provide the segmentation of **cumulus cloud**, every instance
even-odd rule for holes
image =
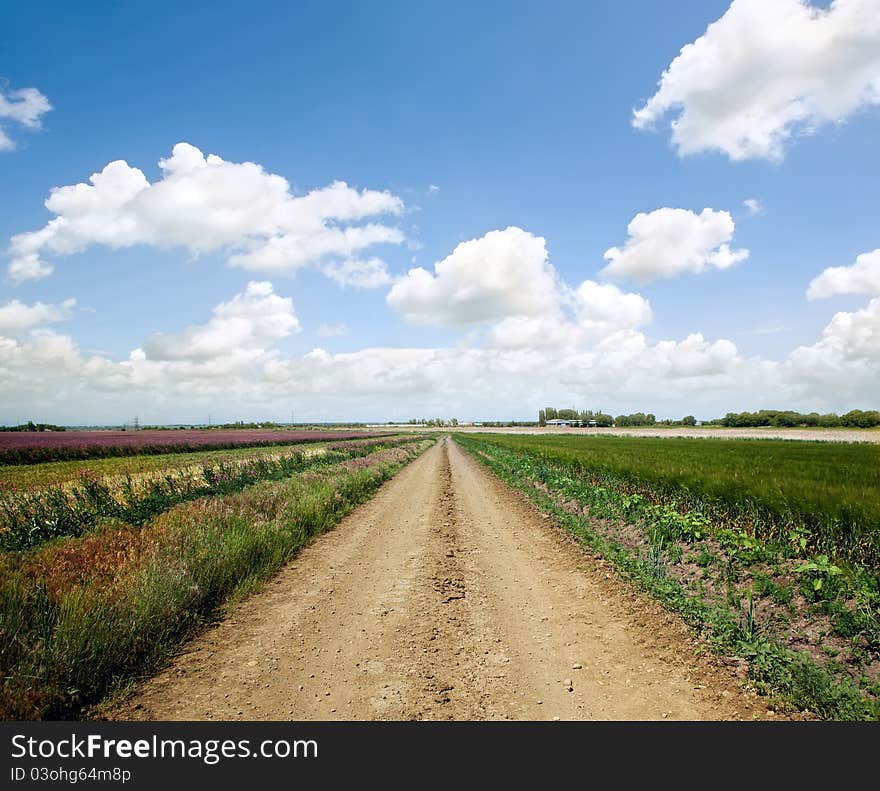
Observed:
[[[612,284],[601,284],[588,280],[582,283],[575,292],[575,307],[579,323],[590,338],[597,339],[606,337],[622,330],[631,330],[648,325],[654,319],[649,301],[638,294],[624,292]]]
[[[759,158],[780,160],[792,135],[812,133],[827,123],[843,121],[860,109],[880,103],[880,5],[877,0],[834,0],[826,10],[803,0],[734,0],[725,14],[692,43],[685,45],[661,76],[656,93],[633,114],[633,125],[639,129],[651,128],[672,113],[672,141],[681,156],[711,150],[723,151],[732,161]]]
[[[147,359],[168,361],[177,360],[205,361],[236,354],[261,354],[278,340],[300,331],[300,325],[294,311],[292,300],[275,294],[271,282],[249,282],[245,291],[228,302],[221,303],[213,309],[213,316],[206,324],[189,327],[179,334],[157,334],[147,339],[142,348]]]
[[[537,316],[553,312],[558,302],[559,289],[555,271],[549,264],[545,240],[517,227],[508,227],[459,244],[450,255],[435,264],[433,274],[422,267],[410,269],[406,275],[395,283],[387,297],[387,303],[407,320],[415,323],[445,326],[465,325],[512,316]]]
[[[0,398],[7,413],[15,409],[54,415],[66,408],[75,415],[105,414],[137,400],[153,413],[160,411],[169,418],[196,409],[227,407],[234,410],[287,409],[294,398],[298,408],[347,419],[384,419],[409,416],[415,402],[421,412],[477,417],[523,414],[532,405],[566,401],[587,407],[631,411],[650,403],[654,412],[676,414],[683,410],[711,415],[756,405],[753,398],[799,406],[834,399],[833,407],[842,408],[875,390],[880,371],[880,298],[863,311],[837,315],[816,345],[799,349],[784,363],[745,358],[731,341],[693,333],[680,340],[649,341],[638,329],[621,329],[595,342],[583,335],[571,342],[573,323],[536,318],[504,319],[503,339],[512,339],[514,324],[524,331],[520,342],[455,345],[425,348],[375,347],[332,354],[320,348],[303,355],[282,356],[271,337],[282,335],[283,330],[265,332],[261,340],[224,352],[219,343],[203,341],[210,323],[181,332],[177,346],[190,353],[149,356],[146,343],[120,362],[84,354],[71,339],[39,327],[20,340],[0,338]]]
[[[18,281],[48,276],[53,270],[45,256],[63,256],[81,252],[95,244],[117,249],[143,244],[164,248],[182,247],[194,255],[227,250],[230,265],[256,271],[288,274],[305,265],[352,257],[374,244],[402,242],[403,234],[397,229],[375,221],[362,223],[366,218],[398,214],[404,209],[401,200],[388,192],[355,189],[340,181],[298,197],[291,192],[287,181],[252,162],[232,163],[212,154],[207,156],[191,144],[179,143],[173,147],[172,156],[159,162],[163,177],[151,184],[142,171],[121,160],[111,162],[86,182],[53,189],[45,205],[56,216],[40,230],[13,235],[9,247],[9,277]]]
[[[71,298],[64,301],[59,305],[46,304],[38,301],[31,306],[14,299],[0,306],[0,335],[14,335],[34,328],[47,323],[64,321],[70,318],[72,311],[76,304],[76,300]]]
[[[847,399],[852,409],[852,399],[874,404],[878,396],[877,383],[880,379],[880,298],[873,298],[865,308],[856,311],[836,313],[824,330],[821,339],[811,346],[801,346],[794,350],[784,364],[785,376],[799,391],[810,394],[821,393],[827,398],[829,393],[839,400]]]
[[[9,91],[0,86],[0,151],[7,151],[15,148],[15,143],[6,130],[8,122],[32,131],[40,129],[42,116],[53,108],[47,97],[35,88],[29,88]]]
[[[582,328],[572,321],[556,316],[531,317],[525,316],[511,316],[497,322],[491,327],[489,337],[491,345],[495,348],[506,349],[538,349],[572,347],[577,345],[583,338]]]
[[[859,255],[853,265],[827,268],[811,282],[806,293],[808,299],[812,300],[826,298],[839,294],[880,294],[880,248],[870,252]]]
[[[699,273],[711,268],[725,269],[747,258],[750,252],[746,249],[732,250],[729,245],[735,229],[735,224],[729,212],[706,208],[699,214],[689,210],[664,207],[648,213],[638,213],[627,226],[628,237],[623,247],[611,247],[603,255],[610,262],[600,273],[603,277],[632,279],[644,283],[660,279],[671,278],[684,273]]]
[[[869,402],[880,379],[880,296],[860,311],[836,314],[815,344],[799,347],[783,362],[745,357],[731,340],[708,338],[695,330],[678,339],[650,339],[645,331],[654,314],[646,298],[591,279],[569,288],[549,265],[543,240],[519,230],[513,233],[499,231],[506,243],[487,234],[489,246],[507,265],[497,266],[465,244],[436,266],[428,287],[444,294],[475,295],[481,310],[465,309],[464,316],[479,323],[463,342],[424,348],[381,346],[331,353],[321,348],[294,355],[282,353],[281,342],[300,329],[291,299],[278,295],[270,283],[255,281],[234,297],[217,305],[203,323],[148,338],[121,361],[84,353],[73,339],[43,326],[73,308],[69,301],[58,306],[10,304],[0,310],[0,403],[9,420],[38,412],[53,420],[65,409],[73,420],[107,419],[125,404],[123,419],[136,411],[176,419],[225,406],[233,410],[286,415],[294,398],[299,413],[312,411],[332,419],[384,419],[411,416],[412,404],[419,404],[419,413],[479,417],[523,415],[533,406],[554,402],[619,411],[643,410],[648,402],[655,413],[719,415],[731,409],[758,408],[769,403],[784,403],[796,408],[850,408],[854,400]],[[526,309],[499,286],[519,277],[546,285],[544,299]],[[326,338],[347,333],[346,325],[323,324],[317,332]],[[499,279],[484,277],[487,265]],[[452,313],[461,327],[461,312]],[[462,306],[452,299],[453,312]]]

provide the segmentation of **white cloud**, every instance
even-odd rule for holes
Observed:
[[[76,304],[76,299],[70,298],[58,305],[46,304],[38,301],[32,305],[27,305],[15,299],[8,302],[4,305],[0,305],[0,335],[13,335],[29,330],[46,323],[63,321],[69,319],[72,311]]]
[[[594,340],[604,338],[622,330],[631,330],[650,324],[653,319],[650,303],[639,294],[623,292],[612,284],[599,284],[593,281],[588,280],[583,282],[575,292],[575,306],[580,326],[584,328],[588,336]]]
[[[858,255],[854,264],[847,267],[833,267],[827,268],[819,275],[811,281],[806,294],[808,299],[812,300],[831,297],[837,294],[880,294],[880,248],[873,251]]]
[[[492,326],[489,336],[491,346],[500,349],[529,349],[560,348],[576,346],[583,338],[582,329],[573,322],[562,318],[551,316],[530,317],[526,316],[511,316],[503,319]]]
[[[785,376],[801,393],[820,394],[826,399],[830,397],[853,408],[855,400],[874,409],[878,396],[877,383],[880,379],[880,298],[874,298],[864,308],[854,312],[838,312],[824,329],[820,341],[810,346],[802,346],[794,350],[784,365]]]
[[[492,231],[482,237],[460,243],[449,256],[435,264],[433,274],[421,267],[412,269],[393,286],[387,297],[388,304],[410,322],[446,326],[471,324],[513,316],[536,316],[554,312],[558,301],[558,287],[555,270],[550,266],[544,239],[516,227]]]
[[[21,126],[29,130],[38,130],[41,126],[41,117],[53,108],[46,97],[35,88],[7,91],[0,87],[0,151],[15,149],[15,143],[5,130],[3,123],[8,121]]]
[[[346,323],[324,323],[318,326],[317,333],[320,337],[340,337],[348,335],[350,331],[350,329]]]
[[[439,186],[434,184],[430,184],[428,188],[429,195],[430,194],[435,194],[439,192],[440,191],[440,187]]]
[[[545,403],[568,403],[623,412],[649,408],[656,413],[720,415],[731,409],[756,408],[775,402],[806,408],[831,400],[830,408],[849,409],[856,399],[867,404],[880,376],[880,298],[863,311],[836,316],[817,345],[797,350],[785,364],[743,357],[728,339],[711,340],[696,332],[680,340],[650,341],[636,329],[621,329],[596,342],[582,334],[572,343],[570,331],[578,325],[540,318],[504,319],[502,339],[512,339],[515,326],[537,334],[497,346],[491,333],[487,344],[425,348],[377,347],[332,354],[320,348],[300,356],[282,356],[275,347],[284,330],[265,332],[258,343],[246,332],[244,346],[234,348],[220,341],[231,338],[219,321],[183,331],[175,348],[188,352],[156,360],[138,348],[123,362],[83,354],[72,340],[44,329],[34,330],[21,340],[0,337],[0,401],[9,416],[45,415],[52,418],[67,409],[72,418],[108,420],[125,406],[119,420],[137,411],[170,420],[223,408],[233,412],[282,414],[295,401],[298,412],[326,414],[335,419],[383,419],[437,414],[479,417],[523,415]]]
[[[747,208],[750,216],[754,216],[763,214],[763,207],[761,201],[752,197],[743,201],[743,205]]]
[[[45,262],[40,259],[38,254],[34,253],[28,253],[15,257],[9,264],[7,272],[9,276],[13,281],[18,282],[29,280],[37,280],[49,276],[54,270],[54,266]]]
[[[650,323],[653,318],[649,302],[639,294],[623,292],[615,286],[586,280],[575,291],[561,285],[557,309],[547,315],[531,316],[510,316],[492,325],[489,338],[493,348],[543,349],[549,347],[560,349],[574,349],[588,343],[598,343],[612,339],[619,341],[622,333],[627,333]]]
[[[206,361],[241,355],[252,357],[264,354],[266,349],[277,341],[301,330],[291,300],[275,294],[271,282],[249,282],[243,294],[236,295],[231,301],[222,303],[214,308],[212,318],[204,325],[191,326],[179,334],[158,334],[151,337],[142,345],[146,359],[161,361]]]
[[[816,343],[799,347],[783,362],[744,357],[731,340],[707,338],[696,330],[679,339],[650,340],[643,329],[652,322],[652,306],[640,295],[589,280],[572,289],[564,284],[547,261],[543,240],[523,232],[500,232],[502,241],[487,234],[488,248],[509,265],[471,254],[470,242],[451,253],[455,266],[437,267],[429,282],[444,293],[489,293],[477,327],[458,343],[425,348],[391,347],[358,348],[333,354],[319,347],[304,355],[283,354],[279,344],[300,328],[291,299],[279,296],[268,282],[251,282],[243,292],[216,306],[205,322],[174,332],[150,336],[121,361],[84,353],[72,339],[41,326],[64,316],[73,306],[71,300],[58,306],[9,304],[0,313],[4,333],[0,338],[0,422],[38,417],[79,422],[127,419],[134,413],[157,420],[191,420],[227,408],[232,416],[288,414],[294,401],[298,414],[323,415],[329,419],[382,419],[440,414],[477,418],[519,417],[545,403],[567,403],[619,412],[649,408],[657,414],[718,416],[727,411],[785,404],[796,409],[828,408],[840,411],[875,400],[880,373],[880,296],[860,311],[836,314]],[[484,276],[487,266],[505,283],[522,275],[526,283],[546,280],[547,294],[530,314],[514,299],[502,299]],[[346,325],[324,324],[317,331],[326,338],[347,333]],[[509,266],[511,257],[531,261],[530,267]]]
[[[391,278],[387,270],[385,262],[377,258],[372,258],[367,261],[350,259],[344,261],[325,264],[321,269],[324,274],[344,287],[351,286],[358,288],[376,288],[391,283]]]
[[[834,0],[826,10],[799,0],[734,0],[725,14],[692,43],[685,46],[662,74],[657,92],[633,114],[633,125],[640,129],[650,128],[673,112],[672,141],[681,156],[717,149],[733,160],[760,158],[780,160],[792,135],[812,133],[824,124],[843,121],[860,109],[880,103],[880,3],[876,0]]]
[[[638,213],[627,226],[629,236],[622,248],[613,247],[604,252],[604,259],[611,261],[600,273],[603,277],[630,278],[640,282],[650,282],[658,279],[669,278],[688,272],[699,273],[711,268],[725,269],[748,257],[749,251],[745,249],[731,250],[729,245],[735,229],[734,221],[728,212],[706,208],[699,214],[689,210],[664,207],[648,213]]]
[[[404,209],[401,200],[387,192],[355,189],[340,181],[302,196],[293,195],[286,180],[251,162],[233,163],[203,152],[187,143],[177,143],[170,158],[159,161],[163,177],[151,184],[140,170],[121,160],[110,163],[84,183],[52,189],[45,206],[56,216],[41,230],[14,235],[10,242],[9,276],[18,281],[45,276],[53,269],[43,258],[48,255],[63,256],[81,252],[95,244],[117,249],[143,244],[166,248],[182,247],[196,255],[222,250],[230,253],[228,264],[259,272],[290,273],[305,265],[354,256],[371,245],[402,242],[404,236],[398,229],[375,222],[355,224],[369,217],[398,214]]]

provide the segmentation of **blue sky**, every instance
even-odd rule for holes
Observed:
[[[115,422],[139,413],[143,422],[200,420],[209,407],[217,419],[284,417],[293,406],[302,419],[528,418],[544,403],[675,416],[767,407],[840,410],[877,407],[880,254],[858,278],[852,271],[858,256],[876,251],[880,69],[877,0],[838,0],[819,9],[794,0],[694,2],[431,3],[27,3],[8,10],[0,36],[0,90],[11,107],[33,88],[52,105],[30,126],[0,104],[0,125],[11,144],[0,152],[0,230],[8,264],[23,256],[11,239],[43,228],[55,215],[42,205],[53,188],[82,183],[117,159],[156,183],[164,177],[159,165],[181,141],[230,163],[252,162],[285,179],[296,197],[344,180],[356,194],[392,195],[395,205],[350,221],[394,229],[387,241],[261,268],[229,266],[229,257],[290,229],[266,231],[257,217],[234,239],[218,213],[216,245],[199,236],[199,250],[154,207],[139,236],[122,229],[128,210],[84,220],[75,242],[25,243],[53,272],[37,277],[10,274],[0,282],[0,336],[6,338],[0,421]],[[625,248],[630,220],[665,208],[682,212],[648,217],[642,254],[623,257],[618,272],[601,274],[609,247]],[[328,266],[373,260],[384,266],[368,287],[341,285],[325,273]],[[246,294],[250,282],[264,283],[233,323],[210,323],[215,307]],[[670,102],[658,104],[646,129],[633,127],[633,112],[651,99],[668,69]],[[440,278],[433,268],[467,240],[484,241]],[[820,298],[806,299],[809,283],[831,266],[850,270],[832,275]],[[681,236],[706,233],[706,246],[688,266]],[[296,317],[261,329],[245,325],[271,308]],[[722,244],[749,254],[723,269],[711,258]],[[512,321],[545,323],[515,344],[506,336]],[[512,227],[544,241],[545,261],[526,237],[485,237]],[[547,299],[523,300],[548,266]],[[677,140],[669,125],[684,111],[697,120]],[[683,46],[702,41],[691,59],[675,62]],[[434,281],[415,281],[406,273],[421,266]],[[146,348],[145,363],[130,364],[132,350]],[[589,297],[573,296],[583,281],[594,283]],[[329,336],[318,328],[341,324],[349,331]],[[526,261],[517,250],[522,241],[538,258]],[[319,220],[329,228],[348,223],[330,215]],[[738,52],[732,62],[712,60],[718,52]],[[767,28],[758,41],[736,38]]]

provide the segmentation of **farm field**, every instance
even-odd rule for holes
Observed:
[[[208,464],[218,464],[240,460],[276,456],[290,450],[290,445],[271,445],[263,447],[246,446],[229,449],[214,449],[176,453],[109,457],[79,460],[46,462],[34,464],[9,464],[0,466],[0,487],[18,491],[37,489],[76,481],[85,475],[104,479],[129,476],[141,476],[178,470]],[[323,448],[328,443],[316,442],[297,443],[297,451],[310,452]]]
[[[502,478],[555,517],[583,543],[611,561],[626,576],[685,617],[722,651],[747,660],[751,676],[761,689],[829,718],[858,719],[880,717],[880,592],[878,588],[880,503],[880,449],[873,446],[767,441],[736,442],[707,440],[470,435],[459,437],[459,442]]]
[[[0,464],[34,464],[43,462],[110,457],[189,452],[213,448],[218,449],[251,446],[251,447],[351,439],[382,435],[389,432],[294,430],[241,429],[219,430],[191,429],[187,430],[97,431],[35,432],[0,432]]]
[[[242,596],[278,569],[300,546],[330,526],[430,444],[430,439],[407,437],[334,443],[319,454],[305,455],[293,450],[271,463],[262,459],[228,471],[229,475],[202,476],[208,493],[182,491],[185,496],[175,501],[176,490],[148,491],[142,500],[117,499],[103,489],[87,490],[71,502],[71,513],[82,521],[66,524],[68,531],[42,528],[33,533],[22,520],[0,532],[6,543],[0,559],[0,716],[5,719],[63,718],[75,716],[113,689],[156,666],[231,597]],[[56,502],[54,515],[66,513]]]
[[[486,433],[426,434],[418,432],[345,440],[0,467],[7,485],[0,497],[0,713],[3,718],[240,719],[877,719],[880,667],[877,571],[878,447],[862,444],[598,437]]]
[[[753,522],[764,538],[785,540],[791,530],[806,530],[809,550],[839,555],[880,568],[880,447],[863,444],[826,444],[772,440],[732,441],[707,438],[699,441],[676,438],[590,437],[528,436],[473,436],[501,447],[525,451],[578,470],[625,480],[630,488],[685,503],[691,500],[703,510],[711,504],[717,520],[725,509],[728,518],[742,525]]]
[[[276,446],[272,454],[249,448],[240,449],[217,460],[213,454],[193,454],[194,463],[182,465],[187,456],[134,457],[153,470],[138,472],[139,463],[123,474],[98,476],[94,471],[95,460],[72,465],[82,467],[75,479],[60,482],[49,487],[29,486],[27,476],[23,485],[0,488],[0,548],[23,549],[60,536],[77,536],[107,519],[117,519],[137,526],[178,503],[202,497],[230,493],[263,480],[279,479],[319,463],[327,463],[369,453],[372,448],[387,442],[383,437],[296,447]],[[52,463],[36,467],[18,467],[26,474],[29,469],[38,469],[43,480],[51,471]],[[152,458],[168,459],[168,466],[155,469],[156,463],[145,464]],[[61,474],[70,472],[71,463],[55,462],[65,468]],[[409,437],[400,441],[417,442],[419,438]]]
[[[720,439],[781,439],[805,441],[841,443],[880,443],[880,429],[834,428],[773,428],[767,427],[739,428],[712,426],[693,427],[673,426],[595,428],[582,427],[574,428],[563,427],[512,426],[459,426],[452,429],[457,433],[480,433],[530,435],[558,435],[572,437],[609,436],[709,438]],[[387,428],[395,430],[430,432],[430,428],[401,424],[396,424]]]

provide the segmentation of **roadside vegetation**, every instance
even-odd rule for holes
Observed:
[[[810,710],[824,719],[880,719],[880,449],[872,445],[681,439],[460,434],[455,440],[502,478],[551,514],[587,546],[613,562],[623,573],[680,614],[704,636],[714,650],[746,660],[753,683],[781,706]]]
[[[212,617],[224,602],[254,590],[313,536],[329,528],[356,505],[369,498],[378,486],[433,443],[433,439],[408,437],[344,443],[308,460],[295,453],[267,479],[210,491],[210,495],[179,503],[144,521],[99,513],[77,537],[62,536],[25,549],[0,552],[0,716],[4,719],[67,718],[81,716],[92,703],[156,669],[192,632]]]

